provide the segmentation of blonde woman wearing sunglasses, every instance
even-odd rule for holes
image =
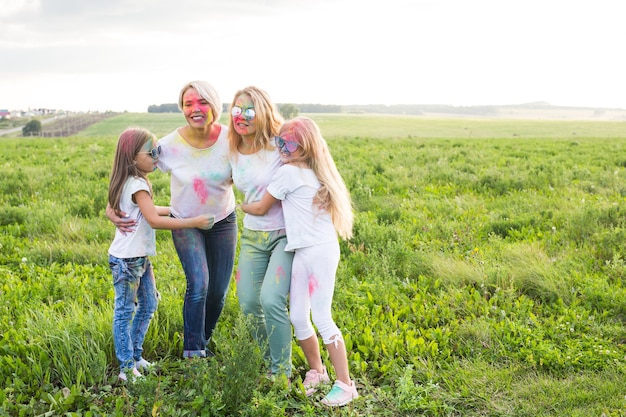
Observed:
[[[269,366],[269,373],[273,376],[285,375],[291,377],[291,353],[292,329],[288,314],[287,302],[290,286],[291,268],[293,253],[285,251],[287,241],[281,203],[277,201],[263,216],[245,215],[240,239],[241,243],[236,278],[239,303],[244,314],[252,316],[255,325],[254,336],[261,346],[267,348],[264,354]],[[267,93],[258,87],[250,86],[236,92],[232,102],[229,135],[234,184],[243,195],[244,201],[254,201],[261,197],[275,172],[281,164],[280,156],[273,139],[284,122]]]

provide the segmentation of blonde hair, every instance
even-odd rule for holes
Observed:
[[[120,204],[124,186],[129,176],[144,178],[150,187],[150,183],[145,175],[137,166],[135,162],[136,156],[150,139],[156,141],[155,135],[149,131],[145,129],[137,127],[132,127],[123,131],[119,137],[117,144],[113,165],[110,177],[108,193],[108,203],[118,216],[120,215]]]
[[[268,150],[273,149],[274,138],[278,133],[281,126],[284,120],[271,100],[268,93],[258,87],[250,86],[236,92],[230,106],[231,110],[240,95],[246,95],[251,99],[256,115],[252,121],[255,125],[256,131],[252,147],[253,153],[263,150]],[[235,159],[238,153],[237,150],[243,139],[241,135],[235,130],[234,126],[233,117],[229,118],[229,129],[230,153]]]
[[[331,216],[332,221],[339,236],[345,239],[351,238],[354,218],[350,194],[341,176],[331,155],[326,141],[322,136],[319,128],[314,121],[306,117],[301,116],[292,119],[284,123],[280,130],[280,136],[287,140],[297,142],[301,148],[300,156],[296,157],[292,156],[294,162],[302,162],[306,164],[312,169],[321,185],[315,196],[314,203],[321,209],[328,211]]]
[[[222,112],[222,105],[220,97],[214,87],[206,81],[198,80],[189,82],[182,87],[179,94],[178,104],[179,110],[183,111],[183,97],[186,91],[193,88],[199,95],[209,103],[213,113],[213,123],[219,122]]]

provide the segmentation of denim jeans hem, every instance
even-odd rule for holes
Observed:
[[[184,351],[183,352],[183,358],[202,358],[206,357],[206,351],[204,350],[186,350]]]
[[[130,373],[135,366],[135,362],[133,361],[129,361],[124,364],[120,364],[120,371],[126,373]]]

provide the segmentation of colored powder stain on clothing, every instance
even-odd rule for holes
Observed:
[[[193,187],[196,194],[200,200],[202,204],[206,203],[207,200],[209,195],[208,194],[208,189],[205,184],[206,183],[202,180],[203,179],[197,178],[193,180]]]
[[[309,294],[310,296],[318,289],[319,285],[317,280],[315,276],[314,275],[310,275],[312,276],[309,276],[309,284],[308,282]]]
[[[269,236],[269,232],[259,231],[260,232],[253,234],[254,238],[253,243],[258,244],[265,244],[267,241]]]
[[[278,283],[284,279],[285,279],[286,275],[284,270],[282,266],[278,266],[276,273],[276,283]]]
[[[241,273],[240,270],[237,270],[235,277],[236,284],[237,283],[239,283],[241,277]]]

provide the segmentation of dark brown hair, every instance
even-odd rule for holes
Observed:
[[[151,185],[144,173],[138,169],[135,160],[136,156],[150,139],[156,141],[156,136],[146,129],[133,127],[124,130],[119,137],[109,183],[108,198],[109,204],[118,216],[120,215],[120,202],[125,182],[129,176],[144,178],[149,185]]]

